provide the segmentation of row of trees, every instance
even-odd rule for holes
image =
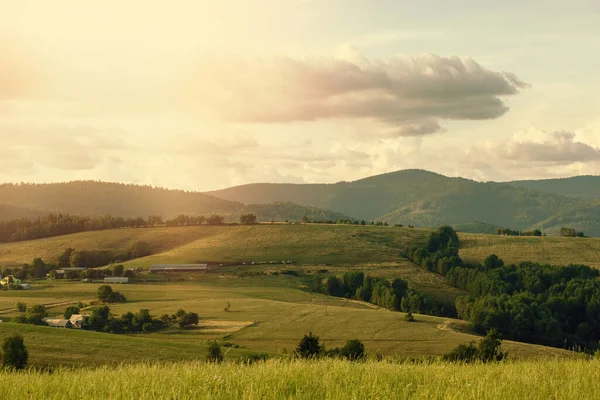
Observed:
[[[564,237],[585,237],[584,233],[573,228],[562,227],[560,231],[560,235]]]
[[[219,215],[203,216],[197,216],[179,215],[171,220],[163,221],[162,216],[152,215],[145,219],[141,217],[133,218],[114,217],[110,215],[105,215],[97,217],[82,216],[70,214],[50,214],[45,217],[34,219],[23,218],[5,221],[0,221],[0,243],[24,241],[63,235],[81,232],[122,228],[136,228],[158,226],[174,226],[207,224],[212,225],[219,225],[224,223],[224,217]]]
[[[497,228],[496,230],[496,234],[498,235],[511,236],[532,236],[541,237],[542,235],[542,231],[538,229],[531,230],[529,231],[525,231],[513,230],[509,228]]]
[[[126,276],[133,279],[135,273],[131,270],[125,271],[123,265],[113,263],[120,262],[147,256],[152,254],[152,248],[148,243],[141,241],[136,241],[130,246],[128,250],[121,252],[115,252],[107,250],[84,250],[78,251],[72,248],[65,249],[53,262],[47,263],[42,258],[36,258],[29,264],[24,264],[20,267],[8,267],[2,269],[2,275],[13,275],[17,278],[22,280],[29,279],[42,279],[49,275],[52,279],[58,277],[56,270],[67,268],[83,268],[88,270],[82,272],[76,271],[67,271],[66,276],[67,279],[87,278],[92,279],[103,278],[106,276]],[[111,269],[97,270],[95,268],[108,265],[113,264]]]
[[[332,296],[349,298],[372,303],[391,310],[406,312],[422,313],[443,316],[456,316],[455,312],[452,306],[439,303],[427,296],[408,288],[408,281],[398,278],[391,281],[381,278],[369,276],[360,271],[348,271],[341,278],[336,276],[330,276],[325,280],[324,291],[325,293]]]
[[[350,361],[357,361],[364,360],[366,357],[365,345],[359,340],[348,340],[343,347],[327,350],[324,345],[320,341],[319,337],[309,332],[309,334],[303,337],[298,344],[295,350],[294,355],[299,358],[306,359],[313,359],[321,357],[329,357],[346,359]]]
[[[431,234],[425,246],[409,249],[407,256],[428,270],[444,275],[450,285],[467,291],[470,296],[457,299],[456,308],[458,315],[471,323],[477,331],[486,332],[495,328],[508,338],[518,340],[564,347],[566,342],[574,346],[596,347],[600,337],[600,290],[599,271],[583,265],[571,265],[564,267],[551,266],[528,262],[507,266],[497,255],[491,255],[480,265],[466,265],[458,255],[458,237],[451,227],[443,227]]]

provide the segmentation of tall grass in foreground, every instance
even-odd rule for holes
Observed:
[[[18,373],[0,372],[0,398],[7,399],[281,399],[291,398],[312,399],[386,399],[390,398],[465,399],[580,399],[597,398],[600,394],[600,360],[589,360],[510,362],[495,364],[460,365],[435,362],[430,364],[386,363],[353,363],[335,360],[307,361],[289,361],[273,360],[252,365],[189,363],[163,365],[157,364],[145,364],[77,370],[58,370],[51,373],[24,372]]]

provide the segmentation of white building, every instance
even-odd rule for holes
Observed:
[[[129,278],[127,277],[105,277],[104,279],[104,283],[129,283]]]

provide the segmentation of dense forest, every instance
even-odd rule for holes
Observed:
[[[506,338],[555,346],[580,346],[588,348],[596,348],[600,339],[600,288],[599,271],[588,266],[572,265],[562,267],[526,262],[516,265],[507,265],[495,255],[490,255],[482,265],[466,265],[458,255],[459,239],[451,227],[443,227],[431,234],[425,246],[409,248],[407,256],[425,269],[443,275],[450,285],[467,291],[470,296],[457,299],[456,306],[458,315],[471,323],[476,330],[484,332],[496,327]]]

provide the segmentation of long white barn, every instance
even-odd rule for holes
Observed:
[[[150,273],[173,272],[204,272],[209,269],[208,264],[155,264],[150,267]]]

